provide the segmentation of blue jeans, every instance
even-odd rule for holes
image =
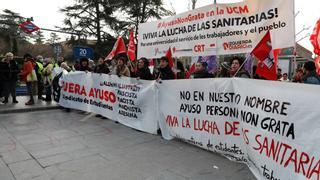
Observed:
[[[27,90],[30,97],[30,101],[34,102],[33,94],[32,89],[32,82],[28,82],[26,83],[27,87]]]

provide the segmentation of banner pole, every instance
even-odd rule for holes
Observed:
[[[216,56],[216,61],[220,67],[221,62],[220,64],[220,57],[219,57],[217,52],[218,52],[216,48],[215,58]],[[217,7],[217,0],[214,0],[214,3],[216,9]],[[218,44],[218,40],[216,40],[215,44]],[[215,15],[215,17],[216,17],[216,16]]]
[[[236,72],[233,77],[237,77],[236,76],[243,67],[248,60],[250,58],[246,58],[246,59],[239,68]]]
[[[292,12],[294,16],[294,35],[295,33],[294,40],[294,48],[293,52],[294,50],[293,54],[294,52],[294,57],[293,62],[294,60],[293,67],[293,71],[294,73],[297,67],[295,66],[297,65],[296,62],[297,49],[296,34],[296,23],[295,8],[295,1],[293,1],[293,12]],[[291,78],[292,71],[291,73],[290,71],[289,78]]]

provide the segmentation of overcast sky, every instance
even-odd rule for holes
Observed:
[[[25,17],[34,17],[34,23],[40,27],[47,28],[55,28],[55,26],[62,26],[62,22],[64,18],[63,14],[59,13],[59,9],[65,6],[72,4],[75,0],[26,0],[8,0],[3,2],[2,0],[0,10],[9,9],[19,13]],[[304,27],[311,27],[310,29],[302,32],[295,38],[298,40],[302,38],[309,33],[312,33],[312,30],[316,22],[320,17],[320,9],[319,11],[320,4],[320,0],[295,0],[295,8],[296,14],[299,10],[299,13],[296,18],[296,33],[300,32]],[[189,0],[164,0],[165,4],[166,4],[168,9],[174,8],[177,13],[179,13],[187,11],[189,7]],[[312,46],[309,41],[309,38],[306,38],[298,43],[309,49],[312,50]],[[214,0],[198,0],[197,7],[206,6],[204,5],[212,4]],[[224,3],[237,2],[242,0],[217,0],[218,3]]]

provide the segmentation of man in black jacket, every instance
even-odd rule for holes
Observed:
[[[7,53],[5,59],[3,59],[2,64],[2,68],[1,70],[3,74],[4,89],[5,93],[4,92],[5,100],[4,99],[3,103],[8,103],[9,95],[11,94],[13,101],[11,102],[15,103],[19,103],[18,102],[16,99],[16,86],[18,79],[18,74],[20,71],[16,62],[13,58],[13,54],[11,53]]]

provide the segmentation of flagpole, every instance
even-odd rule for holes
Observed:
[[[243,67],[246,62],[247,62],[249,58],[246,58],[246,59],[239,68],[236,72],[233,77],[237,77],[236,76]]]
[[[220,67],[221,63],[220,62],[220,57],[219,57],[217,52],[218,52],[216,48],[216,53],[215,54],[216,58],[216,62],[217,62],[219,66],[217,66],[217,68]],[[217,8],[217,0],[214,0],[214,7]],[[216,40],[215,44],[218,44],[218,40]],[[215,18],[217,17],[215,16],[214,16]]]
[[[296,69],[296,59],[297,51],[296,53],[297,49],[296,36],[296,34],[294,37],[294,56],[293,71],[297,70]],[[293,13],[292,11],[294,18],[294,33],[295,35],[296,33],[296,22],[295,7],[295,1],[293,1]],[[290,72],[289,77],[290,79],[291,77],[291,73],[293,72]]]

